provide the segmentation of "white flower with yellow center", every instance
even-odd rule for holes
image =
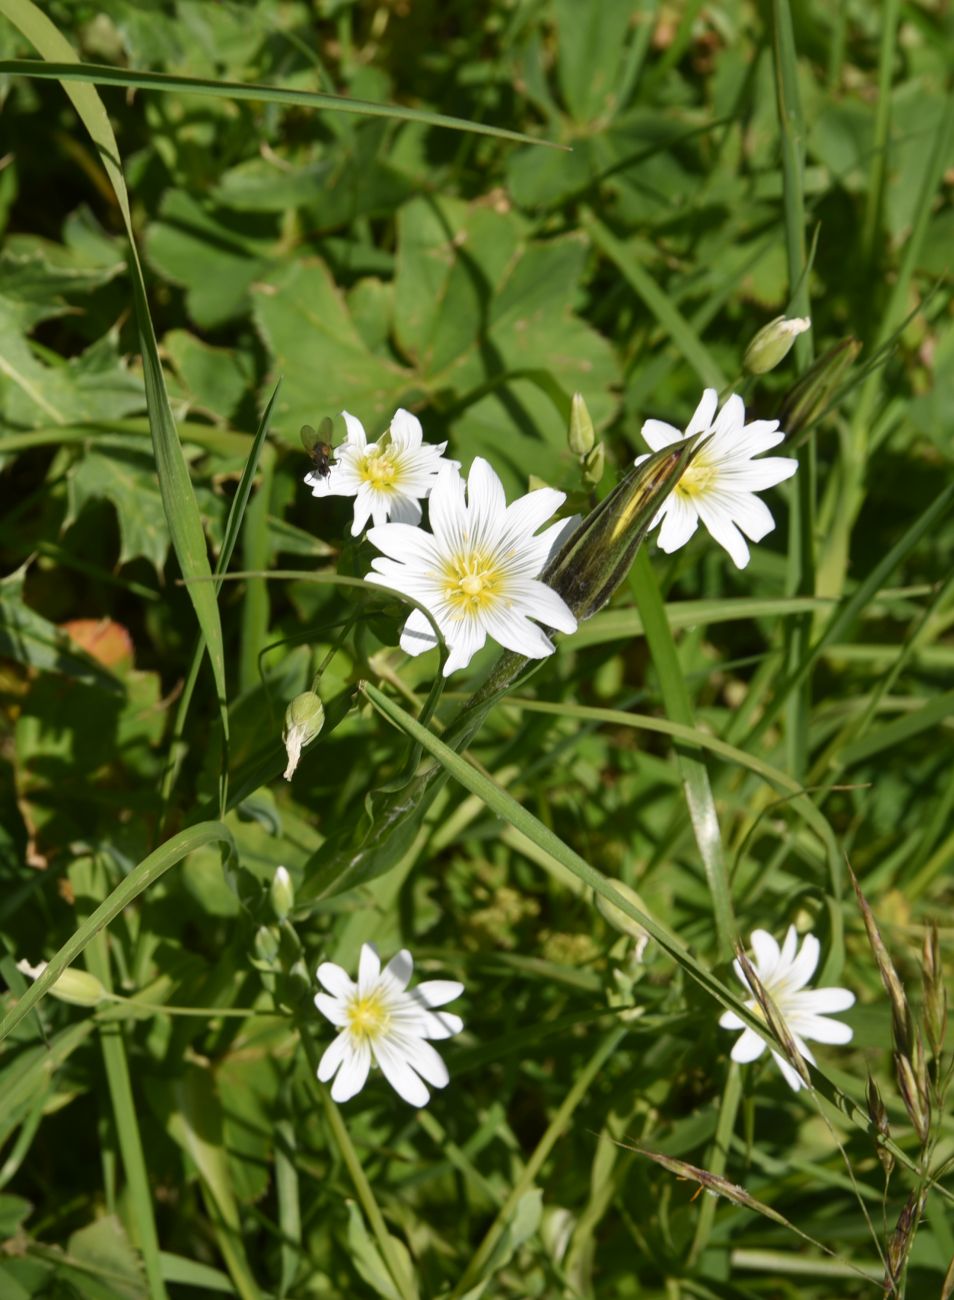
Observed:
[[[435,481],[447,444],[424,444],[421,422],[406,410],[400,408],[394,415],[387,433],[377,442],[369,443],[362,423],[348,412],[342,412],[348,436],[334,451],[335,462],[325,473],[315,469],[304,478],[315,497],[336,496],[355,496],[352,536],[358,537],[371,517],[377,526],[391,519],[414,525],[419,522],[422,514],[419,502],[427,496]]]
[[[321,1057],[317,1077],[324,1083],[334,1078],[330,1096],[341,1103],[356,1095],[365,1084],[371,1065],[376,1064],[400,1096],[416,1108],[426,1105],[430,1095],[424,1081],[433,1087],[444,1088],[450,1079],[445,1064],[427,1039],[446,1039],[460,1032],[464,1024],[458,1015],[436,1009],[457,998],[464,989],[461,983],[448,980],[428,980],[409,991],[407,987],[414,967],[410,952],[401,949],[382,971],[376,948],[366,942],[361,948],[357,983],[353,982],[344,969],[331,961],[320,964],[316,977],[328,992],[315,995],[316,1006],[340,1031]]]
[[[755,494],[774,486],[793,475],[799,466],[796,459],[780,457],[752,459],[782,442],[786,434],[778,430],[778,421],[757,420],[746,424],[743,400],[735,394],[729,397],[716,416],[718,401],[716,390],[707,388],[685,432],[654,418],[643,423],[641,434],[653,452],[701,433],[711,433],[657,513],[650,527],[662,522],[657,541],[661,550],[672,554],[694,535],[700,519],[714,540],[724,547],[739,568],[744,568],[750,559],[745,537],[759,542],[776,526],[771,511]],[[649,457],[639,456],[637,466]]]
[[[855,1003],[855,995],[849,990],[838,986],[811,990],[806,986],[816,970],[820,953],[819,941],[808,933],[797,951],[798,939],[794,926],[790,926],[781,947],[770,933],[758,929],[751,934],[752,966],[759,981],[788,1030],[800,1055],[814,1065],[815,1060],[804,1039],[833,1044],[845,1044],[851,1040],[853,1032],[850,1026],[828,1018],[829,1014],[847,1010]],[[727,1011],[719,1019],[722,1028],[743,1031],[731,1051],[732,1059],[743,1064],[762,1056],[766,1042],[733,1012]],[[802,1080],[785,1058],[773,1049],[772,1055],[790,1086],[797,1091],[803,1086]],[[736,959],[734,966],[737,976],[747,991],[752,991],[740,962]],[[763,1014],[756,999],[746,1000],[745,1006],[762,1020]]]
[[[444,462],[428,505],[431,532],[396,522],[370,529],[367,537],[387,558],[376,558],[367,579],[412,597],[431,612],[447,643],[449,654],[443,670],[445,676],[467,665],[489,636],[507,649],[535,659],[552,654],[554,645],[533,619],[565,633],[575,632],[578,622],[562,598],[537,577],[569,521],[560,521],[536,536],[536,531],[564,501],[565,494],[549,487],[532,491],[508,505],[500,479],[485,459],[475,458],[466,485],[455,464]],[[405,623],[399,644],[411,656],[422,653],[438,644],[430,624],[421,611],[414,610]]]

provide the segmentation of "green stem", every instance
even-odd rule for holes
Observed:
[[[713,1143],[706,1160],[706,1167],[709,1172],[721,1177],[725,1174],[731,1142],[742,1094],[740,1065],[731,1060],[728,1072]],[[717,1202],[716,1198],[704,1194],[689,1257],[690,1266],[695,1265],[707,1244],[711,1233]]]
[[[705,761],[677,744],[676,751],[688,812],[710,890],[720,956],[726,960],[732,953],[736,928],[718,818]],[[636,556],[630,579],[667,714],[672,722],[695,728],[694,711],[679,663],[675,644],[655,575],[644,547]]]
[[[498,1213],[475,1254],[451,1294],[450,1300],[458,1300],[479,1281],[503,1234],[512,1221],[518,1203],[532,1185],[543,1164],[602,1067],[623,1040],[629,1030],[626,1024],[616,1027],[605,1037],[567,1095]]]
[[[416,1300],[416,1290],[412,1279],[408,1278],[404,1262],[395,1248],[394,1240],[389,1233],[369,1181],[362,1167],[337,1104],[331,1099],[329,1090],[317,1080],[319,1059],[313,1042],[305,1026],[299,1024],[299,1036],[309,1062],[313,1090],[321,1103],[330,1132],[347,1168],[363,1210],[377,1242],[379,1249],[397,1290],[403,1300]]]

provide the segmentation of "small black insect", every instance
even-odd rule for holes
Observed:
[[[329,440],[332,433],[332,421],[325,416],[317,432],[311,425],[302,425],[300,435],[303,447],[311,459],[315,474],[320,478],[326,477],[331,473],[333,448]]]

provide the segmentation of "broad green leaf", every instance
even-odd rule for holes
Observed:
[[[115,1215],[106,1215],[70,1235],[67,1250],[72,1259],[97,1274],[99,1279],[106,1284],[112,1293],[123,1300],[147,1300],[148,1293],[141,1258],[132,1246],[124,1228]]]

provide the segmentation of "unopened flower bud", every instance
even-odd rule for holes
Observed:
[[[743,361],[743,367],[749,374],[760,375],[771,371],[784,359],[792,347],[797,336],[809,329],[811,322],[809,318],[789,318],[779,316],[759,330],[748,346]]]
[[[603,442],[599,442],[591,449],[583,459],[582,476],[584,482],[587,486],[594,487],[598,485],[603,476],[605,465],[605,451]]]
[[[809,428],[822,413],[835,388],[857,357],[863,345],[854,338],[846,338],[834,346],[818,359],[787,393],[778,412],[780,427],[786,431],[786,448],[798,446]]]
[[[321,699],[315,692],[309,691],[300,694],[293,699],[286,709],[283,736],[288,761],[284,776],[285,780],[291,780],[299,761],[302,749],[320,733],[324,720],[324,709]]]
[[[280,932],[270,926],[260,926],[256,933],[254,941],[255,958],[253,963],[261,967],[272,968],[277,962],[281,940]]]
[[[701,435],[686,439],[651,455],[629,471],[616,487],[563,541],[540,574],[540,579],[560,594],[579,622],[589,618],[605,605],[625,578],[660,506],[675,486],[703,439]]]
[[[568,435],[568,445],[571,452],[578,457],[585,457],[595,446],[595,433],[593,423],[584,399],[581,393],[577,392],[572,396]]]
[[[285,866],[279,866],[276,870],[270,889],[270,899],[273,910],[278,920],[282,921],[288,916],[294,905],[294,887],[290,876]]]
[[[88,972],[67,967],[56,980],[49,990],[50,994],[62,1001],[75,1005],[93,1007],[108,999],[109,995],[99,979]],[[43,974],[47,967],[47,963],[42,961],[35,966],[24,960],[17,962],[17,970],[34,981]]]

